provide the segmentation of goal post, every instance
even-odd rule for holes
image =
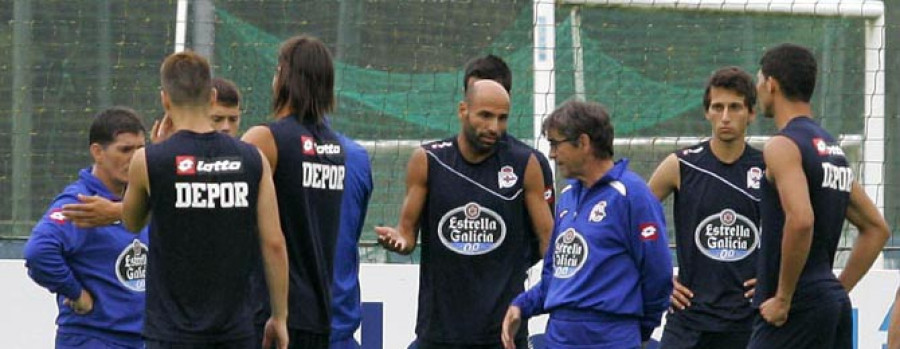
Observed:
[[[557,102],[554,78],[555,63],[553,59],[556,48],[552,29],[555,25],[556,5],[575,5],[601,7],[625,7],[659,9],[678,11],[700,11],[745,14],[780,14],[833,17],[854,17],[865,19],[865,49],[864,124],[861,135],[847,135],[852,139],[861,138],[861,161],[859,178],[867,193],[874,201],[879,210],[884,213],[885,202],[884,191],[885,131],[885,30],[884,5],[881,1],[869,0],[558,0],[534,0],[534,58],[534,139],[538,148],[547,154],[547,145],[537,141],[540,137],[540,125],[543,119],[548,116]],[[574,68],[575,86],[583,86],[584,68],[583,58],[577,55],[582,52],[581,47],[571,47],[575,57]],[[579,43],[575,39],[580,36],[573,27],[573,43]],[[579,16],[578,11],[572,11],[571,16]],[[580,18],[573,18],[572,22],[580,22]]]

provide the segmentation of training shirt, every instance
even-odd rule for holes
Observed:
[[[762,178],[764,165],[761,151],[747,145],[738,159],[730,164],[722,163],[711,150],[709,140],[677,152],[680,172],[680,189],[675,192],[674,211],[677,257],[679,265],[679,281],[694,293],[690,306],[683,310],[677,310],[667,316],[669,321],[680,321],[688,328],[705,331],[749,331],[755,311],[744,294],[747,290],[742,283],[755,276],[756,260],[760,239],[760,222],[759,203],[761,196],[760,182]]]
[[[146,228],[135,234],[127,230],[120,221],[105,226],[83,229],[77,227],[62,215],[62,205],[79,203],[78,195],[92,196],[96,195],[115,202],[121,201],[120,197],[111,193],[105,185],[91,173],[92,167],[80,170],[78,179],[66,187],[55,199],[33,230],[24,250],[24,255],[29,276],[38,284],[56,294],[59,315],[56,320],[58,334],[74,334],[95,337],[130,348],[142,348],[141,330],[143,325],[145,297],[145,282],[148,248],[148,234]],[[83,289],[88,290],[94,301],[92,311],[84,315],[78,315],[68,306],[62,305],[66,298],[74,300],[79,298]]]
[[[199,133],[181,129],[163,143],[147,145],[146,154],[150,193],[150,239],[153,243],[149,262],[145,337],[168,342],[203,343],[242,339],[253,336],[249,275],[259,259],[257,213],[258,188],[262,173],[262,160],[257,148],[219,132]]]
[[[524,189],[525,171],[532,152],[504,141],[497,142],[495,153],[480,163],[471,163],[465,160],[460,152],[456,136],[447,139],[422,145],[428,158],[427,197],[421,220],[421,253],[419,299],[416,333],[420,338],[430,342],[463,345],[491,344],[499,342],[502,321],[508,304],[515,295],[522,291],[530,256],[526,226],[531,224],[525,213]]]
[[[338,134],[339,141],[344,148],[346,159],[346,174],[344,180],[344,189],[341,205],[341,212],[340,231],[337,242],[334,261],[334,277],[332,289],[332,325],[331,342],[337,341],[352,337],[361,322],[361,313],[359,275],[359,257],[358,244],[367,212],[368,205],[373,189],[372,173],[369,157],[365,149],[360,145],[348,137]]]
[[[647,340],[655,327],[659,326],[662,313],[667,309],[672,288],[672,264],[666,236],[665,218],[661,205],[640,177],[628,169],[628,160],[624,159],[616,162],[614,167],[592,186],[586,189],[579,180],[569,180],[569,185],[562,190],[557,206],[556,219],[548,253],[544,259],[541,282],[517,297],[512,304],[521,308],[523,319],[542,313],[564,313],[570,317],[581,314],[583,319],[619,317],[630,320],[639,319],[641,326],[642,339]]]
[[[334,131],[325,123],[301,123],[296,116],[291,115],[267,124],[277,147],[277,162],[273,175],[278,203],[281,227],[285,237],[289,261],[288,328],[329,336],[331,329],[331,315],[332,297],[331,290],[335,249],[339,233],[340,215],[345,173],[345,151]],[[257,299],[261,308],[257,313],[257,325],[261,326],[269,316],[269,302],[261,267],[256,278]]]
[[[809,254],[798,281],[792,301],[792,308],[801,309],[823,300],[830,300],[846,296],[846,292],[833,273],[833,261],[840,238],[854,178],[854,174],[839,143],[814,120],[809,117],[798,117],[791,120],[777,135],[789,138],[798,146],[802,160],[802,167],[806,176],[810,202],[815,216]],[[762,216],[764,232],[757,271],[758,281],[754,302],[757,306],[775,295],[778,285],[782,252],[781,245],[785,217],[776,185],[764,179],[763,184]]]

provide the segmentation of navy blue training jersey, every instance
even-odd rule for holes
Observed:
[[[428,158],[427,197],[421,221],[421,254],[418,316],[416,334],[427,342],[465,345],[499,343],[502,319],[513,297],[522,292],[530,255],[526,225],[530,225],[525,213],[524,188],[525,172],[531,153],[524,148],[511,146],[506,142],[499,142],[495,153],[478,164],[467,162],[459,151],[457,140],[452,138],[423,145]]]
[[[675,192],[674,211],[676,247],[679,266],[678,280],[695,294],[689,307],[668,315],[668,321],[679,321],[689,328],[696,330],[717,332],[724,331],[749,331],[755,311],[744,294],[747,290],[742,283],[754,277],[760,239],[760,220],[759,203],[761,196],[760,184],[763,174],[764,163],[761,151],[747,145],[743,153],[734,163],[728,164],[722,162],[714,155],[707,141],[675,152],[679,162],[680,189]]]
[[[262,159],[256,148],[219,132],[199,133],[181,130],[164,142],[145,147],[150,193],[150,240],[153,246],[149,251],[146,310],[144,335],[151,339],[172,342],[206,343],[254,336],[248,279],[258,258],[257,211],[258,188],[262,173]]]
[[[844,292],[833,272],[833,261],[841,233],[854,177],[853,171],[837,141],[810,117],[798,117],[791,120],[778,134],[792,140],[800,149],[803,170],[806,175],[810,201],[814,215],[813,235],[808,258],[800,276],[792,302],[792,308],[803,308],[805,304],[836,292]],[[781,248],[785,216],[777,190],[777,184],[764,179],[762,205],[763,235],[761,252],[757,275],[759,281],[754,299],[756,306],[775,295],[778,285],[782,252]]]
[[[277,162],[273,175],[276,190],[281,226],[285,236],[289,263],[289,304],[288,328],[326,335],[330,334],[331,314],[331,289],[335,248],[339,231],[341,200],[343,191],[345,172],[345,154],[336,134],[324,123],[314,124],[302,123],[293,115],[268,124],[277,147]],[[257,314],[258,326],[269,316],[267,295],[261,268],[256,283],[263,310]]]

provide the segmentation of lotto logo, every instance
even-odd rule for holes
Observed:
[[[196,160],[194,156],[176,156],[175,164],[176,166],[176,175],[196,175]]]
[[[640,237],[642,241],[657,241],[659,234],[659,230],[655,223],[644,223],[639,226],[640,232]]]
[[[315,142],[313,138],[308,136],[301,136],[302,153],[305,155],[316,155],[316,149]]]
[[[66,220],[66,217],[62,214],[62,209],[58,208],[57,208],[53,210],[48,214],[48,218],[52,221],[59,224],[64,224]]]

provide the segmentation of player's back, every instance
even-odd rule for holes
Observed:
[[[258,259],[257,220],[256,207],[262,168],[261,156],[254,147],[217,132],[201,133],[180,130],[163,143],[148,146],[146,152],[152,216],[150,224],[150,239],[154,248],[150,249],[145,335],[152,339],[171,341],[201,341],[245,338],[253,335],[248,276]]]
[[[288,116],[268,124],[277,147],[278,160],[273,173],[281,224],[288,250],[290,283],[288,302],[289,306],[288,327],[318,334],[330,333],[331,313],[331,288],[335,248],[339,232],[340,212],[345,173],[345,152],[334,131],[326,123],[302,123],[294,116]],[[263,279],[258,272],[257,290],[260,299],[267,299]],[[267,316],[262,317],[257,313],[257,321],[264,321]],[[268,306],[268,301],[263,301],[262,306]]]
[[[807,117],[799,117],[791,120],[779,134],[792,140],[799,148],[814,216],[812,239],[808,258],[799,279],[793,305],[802,304],[804,300],[811,300],[826,294],[823,290],[838,292],[843,290],[833,274],[833,263],[836,250],[840,238],[853,180],[853,173],[844,154],[836,140],[812,119]],[[781,258],[781,245],[784,222],[784,212],[776,188],[764,179],[762,212],[763,222],[763,233],[760,268],[758,272],[759,278],[755,301],[759,304],[764,300],[772,297],[777,289]]]

